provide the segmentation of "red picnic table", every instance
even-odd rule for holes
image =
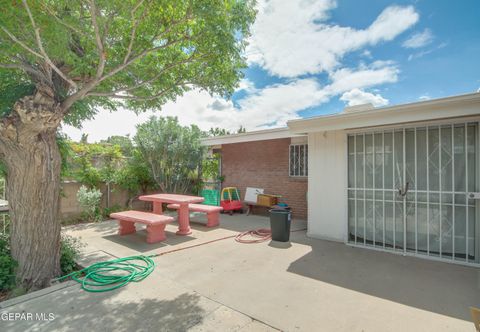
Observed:
[[[144,195],[139,197],[140,200],[145,201],[149,201],[153,202],[153,213],[159,214],[163,213],[162,207],[162,203],[173,204],[179,204],[178,215],[178,221],[179,227],[176,233],[178,235],[187,235],[191,234],[189,215],[189,204],[200,203],[204,201],[204,197],[192,196],[188,195],[170,194],[154,194],[152,195]]]

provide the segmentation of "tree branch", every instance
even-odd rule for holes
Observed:
[[[32,54],[42,59],[44,59],[44,57],[39,53],[35,51],[29,47],[24,43],[18,39],[7,29],[3,26],[0,26],[0,27],[10,38],[11,39],[18,44],[23,48],[28,51]]]
[[[97,48],[97,49],[99,56],[99,62],[95,78],[98,79],[102,76],[105,67],[105,63],[106,61],[104,48],[97,20],[97,9],[95,4],[95,0],[90,0],[90,9],[92,24],[94,28],[95,33],[95,37]]]
[[[18,69],[22,70],[27,71],[27,67],[26,69],[23,65],[17,64],[6,64],[0,63],[0,68],[11,69]]]
[[[101,40],[103,45],[105,45],[105,42],[106,38],[108,35],[111,24],[117,14],[117,12],[116,11],[112,11],[108,16],[108,20],[106,22],[104,26],[103,32]]]
[[[166,48],[182,41],[186,40],[186,38],[181,38],[175,40],[171,42],[169,42],[164,45],[148,49],[135,56],[125,63],[122,64],[118,66],[108,73],[101,78],[99,79],[98,84],[99,83],[113,76],[117,73],[121,71],[137,60],[144,57],[145,56],[150,53],[158,50]]]
[[[11,69],[16,69],[21,70],[33,76],[36,81],[44,82],[50,84],[51,82],[47,76],[40,70],[36,68],[26,60],[20,56],[13,55],[9,55],[12,59],[18,61],[11,63],[0,63],[0,68]]]
[[[43,9],[46,11],[53,17],[57,20],[57,22],[69,29],[80,35],[85,36],[87,35],[84,32],[69,24],[64,21],[53,12],[52,9],[49,8],[48,5],[42,2],[40,2]]]
[[[113,76],[127,67],[137,60],[142,58],[152,52],[169,47],[175,44],[189,39],[188,36],[183,35],[182,38],[177,39],[160,46],[147,49],[144,50],[132,58],[129,59],[126,63],[122,63],[100,78],[99,79],[95,78],[90,81],[83,86],[80,90],[66,98],[62,103],[62,108],[64,113],[78,100],[82,98],[90,91],[103,81]],[[173,26],[177,25],[189,19],[188,14],[185,19],[180,20],[174,23],[161,33],[152,39],[154,40],[162,36],[171,30]]]
[[[44,80],[44,75],[43,75],[38,71],[33,68],[33,67],[22,64],[13,63],[9,64],[0,63],[0,68],[11,69],[16,69],[23,70],[23,71],[36,76],[39,78],[43,78],[41,79]]]
[[[140,18],[134,20],[133,26],[131,31],[129,44],[127,50],[123,63],[126,63],[130,57],[135,38],[136,34],[136,30],[138,26],[139,23],[144,16],[146,12],[144,11]],[[136,10],[140,7],[144,0],[140,0],[131,11],[131,17],[133,21],[135,14]]]
[[[206,56],[195,57],[192,52],[192,55],[186,59],[182,60],[183,61],[176,62],[165,67],[157,74],[153,77],[145,81],[140,82],[137,84],[131,87],[119,89],[109,92],[99,92],[93,91],[86,94],[86,96],[100,96],[105,97],[117,95],[123,92],[130,92],[141,87],[145,85],[153,82],[158,79],[163,75],[169,70],[175,67],[183,64],[190,63],[195,60],[206,58]]]
[[[77,84],[74,82],[63,73],[51,60],[45,50],[44,50],[39,31],[39,29],[36,25],[35,21],[26,0],[22,0],[23,4],[27,12],[34,31],[38,47],[39,47],[40,51],[40,52],[43,56],[43,58],[52,69],[61,77],[72,86],[77,89]]]
[[[106,96],[113,98],[120,99],[128,100],[143,101],[147,101],[156,99],[161,97],[167,93],[175,88],[184,86],[188,84],[190,84],[190,82],[184,82],[183,83],[181,79],[176,81],[173,85],[168,88],[165,89],[154,95],[142,97],[142,96],[129,95],[107,94]]]

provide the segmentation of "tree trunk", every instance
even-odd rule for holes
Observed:
[[[15,104],[9,125],[4,125],[0,138],[3,150],[3,158],[7,168],[7,198],[9,202],[11,222],[11,250],[13,258],[17,261],[17,281],[28,289],[38,289],[49,285],[52,278],[60,274],[60,222],[58,218],[59,210],[61,158],[56,141],[56,131],[61,119],[55,109],[54,103],[48,104],[37,104],[34,97],[26,97]]]

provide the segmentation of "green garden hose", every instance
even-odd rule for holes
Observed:
[[[138,282],[143,280],[151,274],[155,268],[155,264],[151,257],[156,257],[184,250],[209,244],[215,242],[233,238],[238,242],[243,243],[256,243],[263,242],[270,239],[270,229],[260,229],[223,237],[204,242],[178,248],[147,256],[141,255],[132,256],[95,263],[81,270],[70,273],[54,280],[60,281],[69,278],[71,278],[81,284],[82,289],[89,292],[104,292],[114,290],[122,287],[126,285],[130,282]],[[292,232],[302,231],[307,229],[290,231]],[[243,237],[251,237],[251,239],[246,239]]]
[[[145,256],[139,255],[137,256],[132,256],[110,260],[93,264],[81,270],[73,272],[69,274],[56,279],[59,281],[69,278],[71,278],[81,284],[82,289],[89,292],[104,292],[114,290],[124,286],[131,282],[140,282],[153,272],[156,263],[150,258],[158,255]]]

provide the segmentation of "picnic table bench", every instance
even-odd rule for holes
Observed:
[[[153,203],[153,213],[159,214],[163,214],[162,207],[162,203],[173,204],[177,204],[180,206],[178,210],[178,231],[175,233],[178,235],[187,235],[191,234],[191,230],[189,224],[189,212],[188,205],[196,203],[200,203],[204,201],[203,197],[176,194],[160,193],[162,194],[144,195],[139,197],[140,200],[145,201],[149,201]]]
[[[218,206],[214,206],[202,204],[190,204],[189,203],[188,208],[190,211],[206,213],[207,215],[207,222],[206,226],[209,227],[214,227],[219,225],[219,215],[223,208]],[[168,203],[167,208],[178,210],[181,206],[178,204],[169,204]]]
[[[147,236],[146,243],[154,243],[162,241],[166,239],[164,230],[166,225],[174,220],[174,218],[169,216],[146,212],[131,210],[129,211],[118,212],[110,214],[110,218],[116,219],[119,223],[119,229],[118,234],[121,235],[131,234],[136,232],[135,223],[141,223],[146,225]]]

